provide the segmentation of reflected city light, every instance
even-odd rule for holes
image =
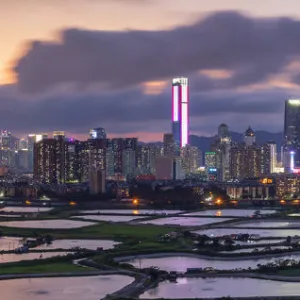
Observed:
[[[223,211],[220,210],[216,211],[216,215],[217,217],[221,217],[222,216],[222,212]]]
[[[134,210],[133,209],[132,214],[137,215],[139,215],[139,211],[138,210]]]

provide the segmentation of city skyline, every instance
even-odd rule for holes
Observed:
[[[144,141],[154,141],[161,140],[162,133],[170,131],[169,127],[171,95],[170,83],[172,78],[179,74],[189,78],[191,97],[190,130],[192,134],[211,136],[219,123],[226,123],[234,131],[241,131],[250,124],[257,130],[283,131],[284,100],[298,97],[300,90],[298,82],[299,66],[297,62],[299,23],[300,14],[294,13],[300,4],[292,0],[288,1],[289,5],[284,5],[279,1],[272,1],[272,5],[260,4],[256,9],[252,1],[227,1],[221,4],[217,1],[209,2],[189,0],[189,5],[182,5],[182,1],[174,1],[170,10],[170,0],[126,1],[126,5],[118,1],[67,1],[62,4],[58,2],[27,0],[20,4],[15,1],[1,2],[1,24],[11,35],[3,34],[4,44],[0,52],[0,96],[2,117],[0,123],[0,128],[6,128],[20,136],[34,131],[48,132],[61,129],[69,132],[77,138],[85,136],[88,128],[103,127],[113,136],[135,136]],[[114,12],[120,17],[117,22],[112,16]],[[57,22],[48,22],[55,14]],[[12,23],[15,18],[25,22]],[[100,23],[98,13],[104,16]],[[83,19],[77,17],[84,12]],[[156,22],[151,22],[156,14]],[[284,34],[285,30],[289,31],[289,35]]]

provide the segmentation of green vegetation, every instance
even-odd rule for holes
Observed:
[[[100,223],[100,224],[93,225],[80,228],[72,229],[50,229],[28,228],[24,228],[0,227],[0,232],[2,232],[2,235],[31,236],[35,233],[40,234],[50,234],[57,238],[74,238],[93,239],[109,238],[122,240],[127,238],[148,239],[156,238],[158,235],[167,233],[174,230],[174,228],[167,227],[163,226],[145,225],[141,224],[139,225],[117,224]]]
[[[54,273],[75,272],[86,272],[92,269],[75,265],[71,262],[42,263],[40,262],[39,264],[27,265],[15,265],[11,266],[11,264],[6,264],[2,266],[1,265],[1,270],[0,275],[11,274],[28,274],[49,273]]]
[[[300,277],[300,268],[295,269],[291,268],[292,269],[280,270],[276,273],[276,275],[283,276],[289,276]]]

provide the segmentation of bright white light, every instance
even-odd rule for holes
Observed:
[[[181,89],[182,94],[181,99],[182,103],[187,103],[188,101],[188,93],[187,86],[185,85],[183,85]]]
[[[295,160],[294,155],[295,157],[295,152],[291,151],[290,154],[290,166],[291,170],[294,170],[295,164]]]
[[[296,99],[290,99],[292,100],[288,100],[288,103],[292,105],[295,105],[300,106],[300,100]]]
[[[186,103],[182,103],[181,106],[181,147],[185,147],[188,143],[188,104]]]
[[[173,121],[176,122],[179,120],[179,111],[178,113],[179,107],[179,86],[173,86]]]

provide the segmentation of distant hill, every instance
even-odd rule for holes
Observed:
[[[255,131],[256,137],[256,143],[259,145],[263,144],[267,142],[272,141],[276,143],[277,147],[277,152],[280,152],[280,148],[283,140],[283,134],[282,132],[276,133],[272,133],[265,131]],[[210,147],[213,142],[215,138],[215,136],[206,137],[204,136],[190,135],[190,144],[193,146],[197,146],[203,152],[205,152],[210,151]],[[231,132],[230,131],[231,138],[232,136],[232,141],[237,142],[243,142],[244,134],[245,133]],[[152,144],[155,144],[161,146],[164,144],[161,142],[152,142]],[[139,144],[146,144],[143,142],[139,141]]]
[[[279,153],[283,138],[283,134],[282,132],[276,133],[272,133],[265,131],[257,131],[255,132],[256,136],[256,141],[258,145],[263,144],[269,141],[274,141],[277,146],[277,150]],[[207,137],[194,135],[190,135],[190,143],[192,146],[196,146],[202,150],[204,152],[209,151],[210,147],[213,142],[215,138],[215,136]],[[232,136],[232,141],[237,142],[242,142],[244,134],[242,133],[234,132],[230,132],[231,138]]]

